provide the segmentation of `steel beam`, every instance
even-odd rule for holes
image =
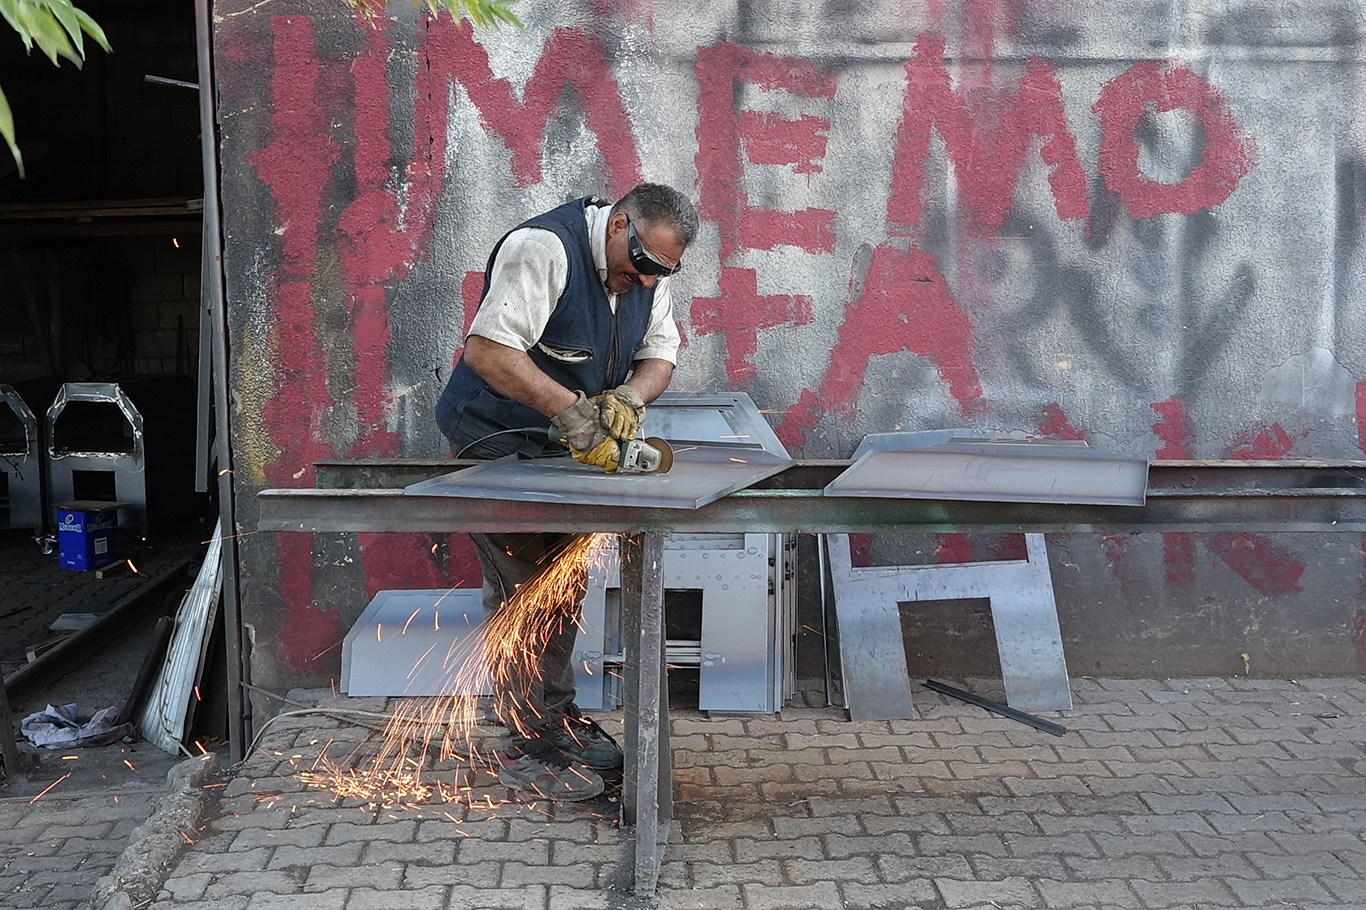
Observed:
[[[825,496],[818,490],[749,489],[732,494],[694,511],[406,496],[396,489],[266,490],[259,494],[260,515],[256,530],[311,532],[600,532],[632,533],[644,531],[753,533],[883,531],[1006,533],[1276,532],[1366,531],[1366,490],[1358,488],[1323,488],[1319,489],[1189,490],[1150,491],[1148,503],[1141,507],[852,498]]]

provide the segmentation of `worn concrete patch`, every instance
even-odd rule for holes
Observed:
[[[90,910],[124,910],[151,901],[164,881],[174,860],[194,840],[194,832],[201,828],[217,800],[216,791],[209,786],[221,780],[222,768],[217,756],[211,753],[201,758],[188,760],[175,765],[167,774],[167,793],[147,820],[132,832],[130,839],[111,872],[97,883],[87,903]]]

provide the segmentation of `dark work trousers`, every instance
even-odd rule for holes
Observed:
[[[535,731],[563,721],[575,694],[575,677],[572,658],[583,593],[580,588],[569,595],[574,601],[565,618],[551,633],[536,670],[526,678],[491,680],[495,698],[495,710],[516,738],[518,729],[534,737]],[[577,537],[570,534],[510,533],[506,534],[471,534],[483,575],[482,603],[486,621],[494,616],[513,595],[519,585],[525,584]]]

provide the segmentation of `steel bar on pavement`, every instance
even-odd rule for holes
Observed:
[[[963,701],[1004,717],[1015,720],[1059,737],[1066,735],[1067,729],[1061,725],[1013,708],[1001,703],[986,699],[973,693],[933,680],[927,680],[922,684],[931,690]]]

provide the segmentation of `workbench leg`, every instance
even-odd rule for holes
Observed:
[[[634,892],[638,895],[652,895],[656,887],[673,812],[667,685],[665,666],[663,559],[664,532],[650,531],[621,539],[621,595],[623,644],[626,651],[624,698],[625,754],[622,795],[622,823],[634,828]]]

